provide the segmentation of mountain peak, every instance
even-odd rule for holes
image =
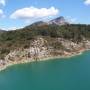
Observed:
[[[49,24],[53,24],[60,25],[64,25],[69,24],[66,19],[62,16],[61,16],[59,17],[58,17],[50,21],[49,20]]]

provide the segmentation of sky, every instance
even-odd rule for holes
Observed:
[[[77,23],[86,24],[90,24],[90,0],[0,0],[0,28],[3,29],[9,30],[10,29],[22,28],[23,27],[29,25],[34,22],[44,20],[42,21],[47,21],[54,18],[61,16],[63,16],[71,23]]]

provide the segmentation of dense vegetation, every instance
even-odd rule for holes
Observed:
[[[44,25],[33,25],[25,27],[25,28],[13,31],[7,31],[0,34],[0,55],[2,56],[10,52],[10,50],[21,48],[28,48],[33,39],[37,37],[37,36],[41,36],[46,38],[47,36],[47,39],[52,38],[60,38],[58,37],[66,39],[71,40],[74,42],[78,42],[77,43],[82,41],[84,38],[90,40],[90,25],[78,24],[70,24],[61,26],[55,25],[50,25],[44,24],[46,25],[42,24]],[[51,40],[50,42],[52,42]]]

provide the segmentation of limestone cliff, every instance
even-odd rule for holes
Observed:
[[[0,60],[0,65],[4,64],[2,65],[4,65],[8,63],[9,62],[17,62],[24,61],[24,60],[28,62],[35,61],[43,60],[45,58],[58,56],[62,56],[60,57],[64,56],[64,57],[79,53],[80,51],[86,49],[90,49],[90,41],[86,40],[85,40],[82,42],[78,44],[68,40],[66,40],[62,38],[55,38],[52,40],[54,41],[48,42],[48,40],[42,37],[37,37],[36,39],[31,42],[33,43],[31,43],[29,48],[24,49],[20,49],[12,51],[11,50],[9,54],[5,56],[4,60]],[[54,45],[49,45],[51,44],[49,43],[53,42],[53,44],[55,44],[59,43],[62,47],[63,48],[59,47],[54,47]]]

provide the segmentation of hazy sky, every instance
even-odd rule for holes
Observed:
[[[22,27],[30,24],[31,23],[32,23],[36,21],[43,20],[47,20],[60,16],[64,16],[69,21],[73,23],[84,23],[89,24],[90,22],[90,0],[0,0],[0,28],[10,29],[13,28],[11,29]]]

